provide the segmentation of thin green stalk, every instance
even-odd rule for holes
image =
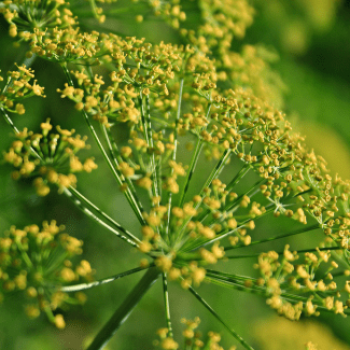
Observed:
[[[17,242],[17,247],[20,249],[21,255],[23,259],[29,268],[32,268],[33,266],[33,264],[29,257],[27,253],[23,248],[22,244],[19,243],[21,242]]]
[[[116,169],[118,169],[119,165],[119,164],[122,160],[120,156],[116,155],[119,154],[118,148],[116,144],[113,139],[113,138],[109,129],[107,129],[105,125],[101,125],[102,131],[103,134],[106,142],[109,149],[110,153],[112,159],[115,164]],[[127,198],[129,202],[131,202],[135,201],[137,206],[140,208],[141,213],[145,212],[144,211],[142,204],[136,192],[136,190],[132,182],[128,177],[124,178],[124,176],[120,175],[121,183],[124,181],[127,183],[128,187],[125,193],[125,195]]]
[[[212,182],[213,180],[219,176],[221,172],[224,167],[226,162],[230,155],[231,151],[231,149],[227,149],[223,154],[220,160],[216,166],[212,171],[203,187],[202,188],[199,193],[200,195],[203,193],[204,189],[208,187]],[[193,218],[191,215],[182,225],[178,232],[178,236],[176,238],[176,245],[179,246],[179,241],[180,243],[182,239],[187,225]],[[200,201],[196,206],[195,209],[198,209],[201,203]]]
[[[159,196],[161,184],[161,183],[157,181],[161,178],[158,177],[158,171],[156,162],[154,146],[153,131],[151,119],[151,109],[150,100],[149,96],[146,96],[146,113],[147,111],[146,117],[146,121],[147,125],[148,133],[149,144],[151,149],[152,154],[151,155],[151,159],[152,173],[154,185],[154,194],[156,197]]]
[[[166,317],[166,321],[168,330],[168,336],[172,338],[173,337],[173,333],[170,315],[169,292],[168,294],[168,283],[167,274],[165,273],[162,274],[163,286],[163,290],[165,306]]]
[[[244,226],[249,223],[252,219],[250,216],[249,218],[244,221],[240,222],[236,229],[231,230],[227,230],[219,234],[214,238],[205,242],[202,246],[210,244],[222,239],[225,238],[238,230],[238,229],[246,227]],[[255,218],[254,217],[254,221],[255,221],[262,218],[266,215],[274,211],[274,208],[272,208],[266,211],[262,214]]]
[[[8,115],[2,106],[1,108],[0,106],[0,109],[2,113],[5,120],[9,126],[13,129],[16,134],[20,132],[16,126],[14,124],[12,120]]]
[[[89,0],[89,2],[93,12],[95,18],[97,19],[99,18],[97,12],[97,7],[95,1],[96,0]]]
[[[226,149],[221,158],[214,169],[212,171],[202,189],[200,192],[201,194],[205,188],[209,187],[213,180],[219,176],[224,167],[226,162],[228,159],[230,155],[232,150],[230,149]]]
[[[98,286],[109,283],[121,278],[152,267],[154,267],[154,264],[153,264],[147,267],[140,267],[129,270],[110,277],[89,283],[83,283],[75,285],[68,286],[64,286],[60,288],[59,287],[59,291],[70,293],[68,292],[76,292],[85,290]]]
[[[99,224],[107,229],[118,237],[122,239],[134,247],[135,247],[139,246],[134,242],[135,241],[128,238],[123,235],[117,230],[108,224],[91,211],[90,209],[83,205],[83,204],[79,199],[75,198],[71,192],[67,189],[64,189],[64,194],[73,201],[74,204],[86,215],[91,218]],[[127,232],[126,230],[122,228],[121,232]]]
[[[226,149],[221,158],[214,169],[212,171],[204,185],[200,191],[199,194],[200,195],[202,194],[205,188],[209,187],[213,180],[219,176],[225,165],[225,164],[229,157],[231,153],[231,149]],[[179,231],[179,240],[181,239],[184,233],[184,230],[188,222],[192,220],[192,217],[189,217],[183,225]],[[199,205],[201,204],[201,202],[196,205],[196,209],[198,209]],[[206,211],[203,215],[205,216],[208,211]]]
[[[116,332],[119,328],[127,319],[135,307],[140,301],[145,294],[158,278],[159,274],[159,270],[155,268],[150,268],[131,292],[122,303],[120,306],[100,331],[95,338],[87,350],[102,350],[106,346],[108,342],[111,338]]]
[[[249,281],[256,282],[256,279],[254,278],[238,275],[225,273],[223,272],[210,269],[206,269],[206,276],[214,278],[219,278],[229,282],[238,283]],[[264,287],[258,287],[261,289],[266,290],[262,288]]]
[[[159,157],[158,166],[158,170],[157,174],[158,180],[157,179],[159,186],[159,195],[161,199],[162,197],[162,187],[161,185],[162,181],[161,183],[162,175],[162,156]]]
[[[176,161],[177,156],[178,140],[178,124],[181,114],[181,109],[183,93],[184,79],[183,77],[180,82],[179,95],[178,107],[177,110],[175,123],[174,140],[174,148],[172,156],[172,161]],[[165,230],[166,236],[169,241],[169,232],[171,215],[172,199],[173,193],[169,191],[168,200],[168,207],[167,218],[167,222]],[[171,177],[173,174],[174,170],[171,171]]]
[[[266,179],[264,179],[256,182],[246,193],[242,194],[233,201],[231,202],[227,202],[227,203],[224,208],[228,213],[234,213],[237,209],[239,206],[239,201],[245,196],[249,196],[247,197],[252,198],[255,194],[259,193],[260,189],[259,187],[264,183],[266,182]]]
[[[195,148],[188,171],[184,186],[183,187],[180,199],[179,207],[182,207],[184,202],[185,196],[187,192],[188,188],[194,172],[199,158],[200,153],[204,144],[204,141],[198,136]],[[211,109],[212,104],[211,101],[208,105],[206,115],[206,120],[207,118],[208,120]]]
[[[213,243],[217,241],[221,240],[234,233],[240,228],[244,228],[246,224],[250,222],[252,220],[250,217],[244,221],[240,222],[238,226],[234,229],[231,230],[227,228],[225,229],[214,238],[209,240],[202,237],[197,238],[197,240],[193,242],[189,245],[185,247],[185,242],[182,242],[182,251],[184,252],[188,252],[193,251]],[[273,211],[273,207],[272,209],[268,210],[261,215],[256,218],[255,217],[255,221],[263,217],[267,214]]]
[[[55,272],[56,268],[57,270],[67,258],[69,253],[65,252],[66,253],[62,254],[55,259],[55,256],[49,256],[49,261],[51,265],[50,265],[46,262],[43,263],[43,258],[42,254],[38,255],[40,256],[40,269],[43,273],[44,276],[50,276],[51,273]],[[47,266],[50,266],[43,271],[43,265],[49,265]],[[57,256],[58,250],[57,248],[54,252],[56,253],[56,258]]]
[[[236,175],[230,182],[226,187],[225,190],[229,191],[230,190],[248,173],[250,169],[251,169],[250,164],[245,164]]]
[[[348,269],[349,269],[350,265],[349,259],[347,258],[343,259],[334,252],[331,252],[332,257],[335,259],[341,264]],[[345,250],[344,252],[346,252]]]
[[[185,196],[187,192],[193,175],[199,158],[199,156],[204,144],[203,140],[198,137],[193,155],[191,161],[188,171],[184,186],[183,187],[181,194],[179,205],[180,208],[182,208],[184,202]]]
[[[157,173],[157,169],[154,150],[153,136],[151,120],[150,109],[149,97],[147,97],[147,113],[144,108],[143,97],[142,91],[140,88],[139,97],[139,101],[141,113],[141,121],[144,133],[145,138],[149,149],[151,162],[152,182],[152,193],[154,197],[158,197],[159,193],[159,187]]]
[[[0,107],[0,110],[3,115],[4,118],[8,125],[14,130],[15,134],[17,134],[20,132],[16,126],[14,124],[12,120],[6,112],[3,107]],[[32,146],[29,146],[30,152],[37,158],[41,160],[42,160],[42,158],[36,151]]]
[[[200,302],[223,326],[227,329],[230,334],[236,338],[243,347],[249,350],[254,350],[237,332],[226,324],[226,323],[216,312],[207,302],[207,301],[202,298],[192,287],[189,287],[189,291],[194,295],[196,299],[200,301]]]
[[[115,168],[98,136],[98,135],[94,127],[91,123],[88,115],[84,109],[82,111],[83,116],[94,139],[108,166],[117,182],[121,185],[122,181],[118,173]],[[145,221],[142,215],[141,211],[136,202],[134,198],[127,198],[130,205],[142,226],[145,225]],[[66,64],[62,64],[62,67],[67,77],[70,86],[75,87],[71,76]]]
[[[306,228],[301,228],[297,230],[281,235],[267,238],[265,239],[260,240],[251,242],[249,245],[240,245],[224,247],[225,251],[241,248],[248,247],[258,244],[272,241],[292,236],[310,231],[320,228],[319,224],[315,224]]]
[[[129,231],[123,227],[113,219],[105,213],[93,203],[89,200],[76,189],[74,187],[70,186],[68,191],[72,193],[78,200],[83,202],[91,208],[95,210],[98,214],[106,220],[113,226],[118,230],[122,232],[125,236],[137,243],[140,243],[140,240]]]

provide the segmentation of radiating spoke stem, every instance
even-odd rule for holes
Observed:
[[[75,285],[61,287],[59,290],[63,292],[74,292],[86,290],[94,287],[109,283],[124,277],[154,266],[154,264],[151,265],[147,267],[141,267],[135,268],[107,278],[96,281],[89,283],[83,283]]]
[[[168,283],[167,274],[165,273],[162,274],[163,286],[164,300],[165,304],[166,320],[168,331],[168,336],[172,338],[173,337],[173,333],[170,315],[169,292],[168,294]]]
[[[109,320],[100,331],[86,350],[102,350],[107,344],[111,338],[116,332],[124,323],[127,319],[133,310],[148,290],[154,283],[157,279],[160,272],[155,268],[150,268],[131,292],[122,303]]]
[[[63,192],[68,198],[72,200],[75,205],[86,215],[91,218],[102,226],[106,228],[111,232],[125,241],[134,247],[137,247],[138,245],[135,241],[135,239],[138,243],[140,241],[120,225],[114,221],[112,222],[115,227],[116,225],[116,229],[102,219],[89,208],[85,205],[84,205],[80,199],[74,196],[72,192],[68,189],[66,188]],[[126,237],[119,232],[123,232],[123,233],[133,237],[132,239]]]
[[[178,139],[178,124],[181,114],[182,99],[184,83],[184,78],[182,78],[180,82],[179,94],[179,98],[177,111],[175,123],[174,140],[174,148],[172,156],[172,161],[176,161],[177,157]],[[172,199],[173,193],[169,191],[168,200],[168,210],[167,214],[168,220],[166,227],[166,235],[169,240],[169,232],[171,215]],[[173,170],[172,169],[171,175],[173,174]]]
[[[226,323],[216,312],[208,303],[208,302],[201,297],[192,287],[189,287],[189,290],[211,314],[228,330],[230,334],[236,338],[244,348],[250,350],[254,350],[237,332],[226,324]]]
[[[113,175],[117,182],[121,185],[122,181],[119,175],[107,153],[94,127],[91,122],[87,113],[83,108],[82,114],[95,141],[97,145]],[[141,211],[136,202],[134,198],[130,198],[127,196],[130,205],[137,217],[142,226],[146,223],[142,215]],[[73,87],[75,87],[71,76],[66,64],[62,64],[62,67],[66,75],[68,80],[68,84]]]
[[[271,237],[264,239],[251,242],[249,245],[240,245],[224,247],[225,251],[233,250],[239,248],[250,247],[250,246],[259,244],[276,240],[296,235],[310,231],[320,228],[319,224],[316,224],[305,228],[301,228],[294,231],[290,232],[277,236]]]
[[[182,190],[181,195],[179,206],[181,209],[182,207],[184,202],[185,196],[187,192],[197,164],[201,150],[202,150],[204,144],[202,140],[198,137],[193,155],[191,161],[188,171],[188,173]]]

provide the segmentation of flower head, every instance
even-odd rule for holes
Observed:
[[[50,185],[55,183],[61,191],[71,186],[75,186],[77,180],[75,173],[84,171],[89,173],[98,167],[92,158],[88,158],[82,163],[77,156],[77,152],[88,147],[86,144],[86,138],[82,138],[78,135],[74,135],[75,131],[64,130],[59,126],[56,127],[57,134],[53,132],[53,128],[49,119],[40,125],[41,133],[34,133],[25,129],[21,132],[16,133],[16,138],[8,152],[4,153],[4,161],[11,164],[17,169],[12,174],[14,179],[30,177],[34,178],[33,183],[39,196],[46,196],[50,191]]]
[[[60,286],[74,281],[91,280],[93,272],[89,263],[85,259],[76,264],[74,257],[82,253],[82,241],[63,233],[64,227],[57,225],[55,221],[43,223],[41,228],[35,224],[19,229],[13,226],[0,237],[0,296],[5,298],[12,293],[21,292],[26,301],[25,311],[29,318],[37,318],[42,311],[47,314],[48,318],[59,328],[64,328],[65,324],[62,314],[53,315],[53,311],[75,301],[83,300],[81,295],[71,296],[60,290]]]

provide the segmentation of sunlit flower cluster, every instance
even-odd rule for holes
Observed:
[[[41,228],[35,224],[19,229],[13,226],[0,237],[0,296],[1,300],[14,293],[21,294],[25,300],[25,312],[31,318],[37,318],[43,311],[58,328],[65,328],[63,316],[54,310],[64,308],[65,304],[85,302],[86,298],[84,294],[78,292],[74,297],[60,290],[60,286],[74,282],[86,280],[91,280],[93,272],[89,263],[85,260],[76,263],[74,257],[81,254],[83,242],[63,232],[64,226],[58,226],[55,221],[44,222]]]
[[[113,137],[113,127],[117,125],[128,130],[129,138],[122,144],[111,146],[122,191],[137,202],[140,189],[148,192],[152,209],[146,212],[140,202],[142,237],[139,249],[155,258],[156,265],[172,279],[179,279],[184,288],[199,284],[207,276],[203,265],[214,264],[226,254],[220,243],[229,238],[228,250],[250,245],[255,236],[248,232],[255,229],[257,218],[273,213],[277,220],[281,214],[298,222],[306,227],[299,229],[300,233],[320,228],[327,234],[326,244],[331,248],[347,252],[348,220],[348,183],[329,175],[324,160],[304,148],[302,138],[292,132],[290,124],[282,113],[242,90],[219,91],[216,87],[216,75],[210,60],[188,49],[166,45],[154,46],[131,38],[119,52],[112,53],[111,64],[114,68],[107,78],[110,84],[106,86],[105,78],[83,70],[71,72],[79,88],[68,85],[59,93],[75,101],[75,108],[88,114],[104,126],[106,138]],[[259,280],[271,306],[290,318],[299,318],[302,311],[309,315],[317,314],[311,297],[293,304],[282,302],[280,285],[286,283],[296,292],[308,295],[315,290],[321,291],[322,306],[341,314],[346,306],[333,296],[339,292],[335,281],[316,288],[314,280],[315,271],[323,268],[322,261],[329,262],[333,268],[337,265],[325,250],[323,258],[310,252],[304,265],[298,266],[296,255],[277,263],[279,256],[276,252],[261,256],[258,266],[266,280]],[[218,161],[203,188],[191,201],[184,200],[201,150],[207,157]],[[192,160],[186,164],[172,157],[176,151],[178,140],[187,140]],[[256,174],[257,183],[245,193],[239,193],[239,180],[249,172]],[[226,183],[218,178],[231,161],[241,163],[240,170]],[[173,195],[180,196],[175,203],[170,203]],[[292,280],[289,274],[297,274]]]
[[[34,71],[24,65],[22,66],[18,66],[18,70],[8,72],[7,79],[0,75],[0,82],[4,82],[5,84],[0,91],[0,108],[8,112],[15,113],[20,115],[25,113],[25,108],[22,102],[23,100],[33,96],[38,96],[45,97],[44,92],[44,87],[40,86],[35,79]]]
[[[69,27],[75,24],[75,18],[69,7],[69,3],[64,0],[48,0],[43,2],[39,0],[7,0],[2,2],[0,10],[4,17],[10,24],[9,31],[9,35],[12,37],[19,35],[20,38],[25,37],[36,30],[42,30],[51,29],[57,27],[62,28]]]
[[[130,231],[78,191],[76,172],[90,172],[98,167],[92,158],[79,160],[77,153],[87,147],[86,138],[57,126],[55,132],[49,118],[40,124],[40,133],[17,129],[6,112],[24,114],[24,107],[18,100],[35,95],[44,97],[44,89],[37,84],[32,70],[23,66],[10,74],[0,96],[1,112],[15,131],[16,140],[4,155],[5,162],[14,165],[13,179],[32,178],[38,195],[45,196],[50,192],[50,185],[55,185],[90,218],[144,254],[140,267],[106,280],[71,288],[70,291],[90,288],[147,268],[149,286],[162,274],[166,304],[168,328],[159,332],[161,349],[175,350],[180,347],[171,334],[167,281],[177,281],[215,316],[214,312],[195,290],[204,281],[266,297],[267,303],[280,314],[292,320],[329,311],[345,316],[350,303],[349,235],[350,217],[349,202],[350,182],[330,175],[325,160],[306,148],[302,137],[294,132],[287,117],[279,110],[281,81],[269,70],[267,62],[273,59],[267,51],[253,46],[244,46],[241,53],[232,52],[231,43],[235,37],[241,37],[252,21],[253,10],[246,0],[226,1],[198,0],[202,22],[195,31],[179,24],[186,18],[179,1],[150,1],[131,4],[150,7],[180,32],[188,46],[164,43],[152,44],[145,39],[81,30],[73,13],[65,1],[46,1],[40,12],[34,12],[38,5],[35,1],[6,2],[1,9],[10,24],[10,36],[18,34],[30,47],[27,58],[48,60],[63,70],[67,80],[54,97],[70,99],[72,110],[80,113],[113,177],[140,225],[136,233]],[[91,277],[92,269],[85,260],[75,267],[66,258],[81,252],[81,242],[66,235],[53,223],[44,223],[43,230],[34,225],[21,230],[13,227],[0,241],[0,277],[5,291],[26,290],[29,297],[38,298],[39,305],[27,306],[27,313],[34,318],[43,309],[60,329],[64,327],[63,318],[51,312],[69,299],[63,290],[46,295],[47,273],[53,286]],[[268,248],[245,255],[235,254],[235,250],[314,231],[316,244],[303,250],[286,243],[282,252]],[[220,350],[220,335],[211,332],[206,346],[195,332],[198,322],[185,320],[185,349]],[[208,268],[220,261],[253,257],[250,276],[222,272]],[[265,222],[272,226],[290,227],[289,231],[270,237]],[[93,15],[102,23],[105,19],[102,9],[91,1]],[[91,349],[98,349],[108,336],[103,334],[93,341]],[[56,248],[64,251],[56,266],[50,258]],[[246,349],[252,349],[239,335],[225,326]],[[6,270],[8,266],[17,271],[14,275]],[[29,17],[22,19],[24,11]]]
[[[77,179],[74,173],[84,171],[88,173],[97,168],[97,166],[92,158],[88,158],[82,163],[77,156],[77,152],[88,147],[86,143],[86,138],[79,135],[74,135],[74,130],[69,131],[57,126],[56,129],[57,133],[52,132],[54,131],[49,119],[40,125],[41,133],[34,133],[26,128],[22,131],[15,134],[16,138],[8,152],[4,153],[4,161],[11,164],[17,169],[12,174],[13,179],[26,178],[34,178],[33,183],[39,196],[46,196],[50,191],[50,185],[57,185],[60,190],[76,185]]]

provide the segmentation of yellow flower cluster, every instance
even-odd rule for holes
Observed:
[[[159,0],[148,0],[148,4],[152,9],[155,16],[160,16],[164,18],[164,20],[174,28],[180,28],[180,23],[186,20],[186,16],[185,12],[181,10],[180,0],[173,0],[166,2]]]
[[[41,124],[41,133],[34,133],[25,129],[15,135],[16,138],[8,152],[4,153],[4,161],[11,164],[17,169],[12,173],[12,177],[16,180],[23,177],[35,177],[33,183],[39,196],[46,196],[50,191],[49,184],[56,184],[60,190],[76,185],[77,180],[75,173],[84,171],[88,173],[97,168],[97,166],[92,158],[88,158],[82,163],[76,155],[79,150],[87,148],[86,141],[86,137],[82,138],[78,135],[74,136],[75,130],[68,131],[56,126],[57,133],[52,132],[53,127],[49,120]],[[68,164],[68,172],[62,172],[62,169]]]
[[[345,316],[344,312],[350,304],[350,290],[349,281],[341,282],[335,282],[332,272],[336,274],[339,267],[339,256],[331,256],[331,250],[316,248],[315,253],[311,252],[306,252],[302,258],[295,252],[289,251],[289,246],[286,246],[282,257],[274,251],[260,254],[258,263],[256,266],[260,271],[262,276],[262,280],[257,280],[257,284],[266,286],[267,294],[270,296],[267,302],[270,306],[289,319],[294,320],[298,320],[303,312],[308,316],[315,315],[319,315],[318,309],[326,309]],[[290,302],[288,299],[283,297],[290,292],[307,295],[307,300]],[[346,270],[344,276],[350,276],[350,270]],[[314,297],[317,291],[317,298]]]
[[[82,253],[82,241],[63,233],[64,227],[58,226],[55,221],[44,222],[41,228],[34,224],[18,230],[14,225],[0,237],[0,299],[2,300],[13,293],[21,293],[26,302],[25,311],[29,318],[37,318],[43,311],[58,328],[64,328],[65,324],[62,314],[53,314],[53,311],[65,304],[80,302],[84,302],[86,298],[84,294],[79,293],[72,297],[60,290],[60,286],[69,283],[84,280],[91,280],[93,271],[90,265],[86,260],[81,260],[78,264],[71,261],[75,256]]]
[[[222,69],[224,69],[227,75],[228,80],[232,82],[233,86],[238,87],[243,87],[250,90],[255,95],[263,100],[267,101],[274,106],[280,108],[283,104],[283,98],[282,94],[286,89],[279,75],[270,68],[269,64],[278,60],[277,55],[269,51],[265,48],[261,46],[244,45],[240,52],[228,51],[222,58]]]
[[[282,106],[282,93],[285,88],[278,74],[272,71],[269,64],[277,59],[277,55],[260,46],[246,45],[242,47],[241,52],[237,52],[232,49],[232,43],[235,39],[244,37],[246,29],[252,24],[253,20],[254,10],[246,0],[223,1],[207,0],[198,0],[199,12],[199,24],[196,30],[190,29],[186,29],[186,21],[180,31],[188,42],[196,47],[202,52],[216,59],[216,68],[218,71],[218,78],[225,81],[235,88],[242,87],[251,89],[254,95],[267,101],[278,107]],[[193,7],[190,11],[194,11]]]
[[[230,249],[250,245],[254,237],[247,232],[256,226],[255,219],[272,213],[277,217],[282,215],[306,226],[309,221],[314,222],[313,229],[321,228],[338,249],[347,249],[348,226],[349,222],[348,201],[349,184],[328,174],[325,161],[303,147],[303,138],[292,132],[290,124],[282,113],[242,89],[222,91],[216,87],[217,75],[213,61],[190,48],[162,44],[152,45],[133,38],[123,40],[111,35],[109,39],[113,47],[108,60],[111,71],[109,76],[102,77],[83,69],[71,72],[79,87],[67,86],[58,92],[74,101],[76,109],[84,111],[112,132],[115,125],[124,129],[128,136],[127,144],[114,147],[116,166],[122,181],[121,190],[137,193],[136,187],[149,191],[152,208],[148,213],[143,212],[143,240],[139,247],[141,251],[155,257],[157,265],[175,279],[181,279],[184,287],[199,283],[205,276],[205,270],[199,265],[215,263],[225,255],[218,242],[229,236]],[[172,156],[177,146],[178,138],[190,140],[194,145],[192,155],[194,164],[202,147],[207,157],[218,160],[211,177],[201,192],[189,202],[183,200],[186,190],[182,186],[191,179],[192,170],[178,159],[173,161]],[[248,192],[240,194],[237,186],[241,178],[250,171],[261,178]],[[225,184],[219,177],[233,160],[242,169]],[[196,259],[189,264],[183,267],[183,259],[189,251],[197,253]],[[169,197],[173,194],[182,195],[179,205],[175,204],[169,209]],[[299,305],[294,315],[300,315]],[[259,193],[257,201],[251,198]],[[338,302],[337,311],[341,309]],[[306,310],[304,303],[301,309]]]
[[[137,12],[136,18],[139,22],[146,18],[152,21],[152,16],[149,15],[149,7],[155,16],[161,16],[163,20],[180,31],[185,40],[201,52],[215,57],[219,80],[230,78],[231,87],[246,86],[252,90],[256,96],[273,101],[276,106],[281,106],[283,85],[277,75],[271,71],[268,65],[271,55],[264,49],[252,47],[246,48],[240,53],[232,52],[231,45],[234,38],[244,36],[246,28],[252,23],[254,10],[246,0],[224,1],[200,0],[194,8],[191,2],[188,9],[190,13],[195,11],[195,7],[199,7],[199,24],[196,30],[186,28],[192,28],[185,23],[180,26],[180,22],[186,21],[186,14],[181,8],[179,0],[173,0],[169,2],[154,0],[150,0],[146,2],[134,1],[129,10]],[[70,3],[63,1],[50,1],[46,7],[41,8],[39,17],[43,20],[33,20],[29,28],[19,28],[21,38],[30,42],[31,52],[50,60],[63,62],[84,60],[90,64],[98,64],[96,58],[111,53],[111,46],[110,39],[104,35],[94,31],[89,34],[80,32],[78,25],[78,18],[73,13],[78,9],[75,2],[71,2],[71,11],[69,7]],[[3,10],[6,18],[11,24],[11,30],[17,32],[17,28],[13,21],[18,10],[22,17],[35,10],[36,5],[35,1],[21,1],[10,2]],[[94,15],[101,22],[105,21],[102,7],[97,7],[94,0],[91,4]],[[58,17],[54,20],[52,7],[56,9]],[[14,15],[9,10],[17,7]],[[109,3],[112,1],[98,1],[102,3]],[[49,25],[45,21],[53,24]]]
[[[202,338],[201,333],[196,330],[200,324],[200,320],[197,316],[194,320],[190,320],[182,319],[181,322],[186,326],[182,333],[184,340],[184,344],[185,348],[181,348],[177,342],[173,338],[169,336],[169,332],[167,328],[158,329],[157,333],[160,339],[160,340],[155,341],[156,349],[171,350],[177,350],[181,349],[196,350],[202,349],[213,350],[225,350],[221,345],[220,347],[221,336],[217,333],[210,331],[208,334],[207,340],[203,342]],[[233,346],[228,349],[231,350],[235,350],[237,347]]]
[[[217,53],[222,54],[226,52],[230,49],[232,40],[237,37],[240,38],[245,35],[246,28],[252,25],[254,10],[246,0],[230,0],[226,1],[206,0],[198,0],[198,4],[200,11],[200,21],[202,22],[199,26],[196,31],[192,30],[182,29],[181,31],[183,35],[188,37],[194,45],[198,45],[203,52],[207,53],[211,50],[213,50]]]
[[[231,42],[235,36],[242,36],[252,20],[252,9],[245,0],[226,1],[200,0],[199,4],[204,22],[196,33],[182,28],[182,33],[192,45],[182,46],[162,43],[154,45],[143,39],[91,32],[82,33],[69,13],[66,24],[47,29],[35,24],[30,31],[22,31],[21,37],[29,42],[31,53],[47,60],[61,63],[69,81],[57,93],[73,102],[76,110],[81,112],[114,176],[141,224],[142,239],[137,238],[86,199],[77,203],[93,208],[97,221],[145,253],[169,280],[178,280],[183,288],[191,290],[205,279],[266,296],[268,304],[289,319],[298,320],[302,314],[317,315],[322,309],[345,315],[350,304],[350,281],[335,282],[334,277],[341,275],[348,276],[350,210],[349,203],[350,182],[329,175],[325,160],[306,149],[301,136],[294,133],[284,114],[266,101],[274,98],[279,81],[269,70],[266,64],[268,53],[247,45],[239,55],[231,51]],[[56,134],[48,120],[41,124],[41,133],[18,132],[10,150],[4,154],[5,161],[15,166],[14,178],[35,177],[34,184],[39,195],[49,194],[49,184],[56,184],[62,190],[76,184],[75,172],[89,172],[98,167],[91,158],[82,163],[75,154],[86,147],[85,139],[59,127]],[[318,246],[299,252],[290,251],[287,245],[282,253],[271,251],[260,254],[256,267],[262,276],[258,279],[220,273],[205,267],[222,259],[237,258],[226,253],[232,250],[317,229],[325,234],[325,241]],[[3,90],[0,101],[4,110],[24,112],[22,105],[12,103],[11,94],[18,97],[43,94],[43,89],[32,81],[33,71],[20,66]],[[259,236],[260,219],[269,215],[278,224],[280,219],[293,220],[297,231],[261,240]],[[167,16],[175,28],[184,16],[177,0],[167,3],[155,0],[150,2],[157,14]],[[68,263],[59,271],[59,279],[69,283],[91,270],[87,262],[83,262],[75,271]],[[200,190],[189,200],[197,163],[205,155],[209,166],[202,171],[206,177]],[[189,322],[185,337],[190,348],[196,349],[201,346],[193,331],[198,322]],[[69,236],[60,235],[60,245],[69,253],[79,253],[80,249]],[[178,344],[164,330],[160,333],[162,349],[178,349]],[[218,335],[210,334],[208,349],[220,349]],[[241,186],[240,180],[249,173],[250,186]],[[93,126],[96,122],[100,124],[103,144]],[[116,127],[124,138],[117,141],[114,135]],[[93,65],[103,64],[104,70],[94,71]],[[62,1],[56,1],[53,8],[68,5]],[[230,86],[240,86],[234,89],[221,88],[223,82]],[[99,19],[103,20],[102,11],[95,9]],[[60,169],[65,165],[69,166],[64,174]],[[75,68],[68,71],[67,61]],[[32,231],[24,229],[24,238]],[[60,315],[56,323],[63,325]],[[339,265],[346,265],[346,270],[339,269]],[[23,6],[35,6],[23,1]],[[7,238],[0,243],[6,247]],[[85,198],[76,192],[74,197]]]
[[[65,29],[55,28],[50,31],[35,30],[33,34],[28,34],[26,38],[30,43],[31,49],[31,54],[35,54],[50,61],[59,62],[65,62],[80,61],[85,63],[90,62],[91,66],[98,64],[97,57],[109,54],[113,46],[109,39],[108,35],[97,33],[99,32],[81,33],[79,28],[70,27]]]
[[[3,15],[10,25],[9,30],[9,35],[12,37],[19,35],[20,38],[25,37],[36,30],[43,30],[55,28],[63,28],[72,26],[76,24],[76,20],[69,8],[69,3],[64,0],[49,0],[45,1],[35,0],[7,0],[2,2],[2,6],[0,7],[0,11]]]
[[[18,66],[18,70],[8,72],[7,79],[4,79],[0,74],[0,82],[5,80],[6,84],[0,91],[0,108],[9,112],[19,114],[25,114],[25,108],[23,104],[19,102],[23,100],[32,96],[38,96],[45,97],[44,92],[44,88],[37,84],[37,80],[33,80],[35,76],[34,77],[34,72],[31,68],[27,68],[24,64],[23,66]]]
[[[134,0],[130,1],[129,8],[122,7],[120,8],[116,7],[117,0],[95,0],[90,2],[94,17],[101,23],[103,23],[111,17],[121,19],[126,11],[129,15],[134,13],[134,19],[140,23],[145,19],[150,20],[154,19],[154,17],[160,17],[171,26],[174,28],[179,28],[181,22],[182,22],[186,19],[186,15],[182,10],[181,12],[180,0],[160,1],[162,0],[144,0],[146,1]],[[114,5],[114,8],[109,7],[110,3]],[[107,10],[105,8],[103,5],[107,5]],[[97,6],[98,3],[100,7]]]

